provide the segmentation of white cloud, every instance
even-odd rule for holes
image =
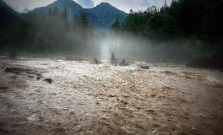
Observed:
[[[23,12],[25,8],[26,9],[33,10],[35,8],[45,6],[49,4],[54,2],[55,1],[57,0],[2,0],[4,1],[9,5],[16,10],[20,12]]]
[[[133,9],[133,11],[144,10],[150,5],[150,6],[154,5],[160,7],[163,5],[165,0],[74,0],[82,6],[86,8],[90,8],[99,4],[102,2],[107,2],[121,10],[122,10],[128,13],[131,10],[129,9]],[[23,10],[27,8],[31,10],[32,10],[35,8],[45,6],[57,0],[2,0],[6,2],[15,9],[20,12],[25,11]],[[167,0],[167,3],[170,4],[172,0]]]
[[[83,7],[86,8],[90,8],[94,7],[94,1],[90,0],[77,0],[75,1]]]
[[[121,10],[125,11],[125,12],[129,13],[130,9],[134,10],[132,11],[145,10],[148,6],[152,6],[154,5],[158,7],[161,7],[164,3],[165,0],[94,0],[94,6],[95,6],[101,3],[102,2],[107,2]],[[169,4],[173,1],[171,0],[167,0],[167,3]]]

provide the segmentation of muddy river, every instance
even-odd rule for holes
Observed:
[[[195,69],[187,68],[182,65],[158,64],[150,64],[150,69],[142,69],[138,67],[139,62],[132,63],[130,66],[123,67],[117,66],[113,66],[108,63],[104,63],[96,65],[88,61],[84,61],[80,62],[48,59],[30,59],[14,60],[0,59],[0,134],[13,135],[67,135],[81,134],[86,135],[105,135],[109,134],[120,135],[138,135],[163,134],[167,135],[172,134],[187,135],[218,135],[223,134],[223,73],[216,70]]]

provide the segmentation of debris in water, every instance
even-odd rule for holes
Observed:
[[[116,64],[117,60],[113,51],[111,54],[111,63],[115,65],[117,64],[117,62]]]
[[[122,60],[119,64],[119,66],[128,66],[130,64],[123,59]]]
[[[26,75],[27,77],[34,78],[34,76],[40,77],[41,79],[42,75],[41,74],[36,71],[35,71],[28,69],[13,67],[7,67],[4,71],[7,73],[14,73],[18,75]]]
[[[27,75],[27,77],[31,78],[35,78],[34,77],[33,75]]]
[[[7,90],[9,88],[5,86],[1,86],[0,89],[3,90]]]
[[[99,62],[95,57],[94,59],[94,64],[100,64],[100,60]]]
[[[52,84],[53,80],[51,78],[47,78],[42,81],[45,81],[50,84]]]
[[[38,82],[41,78],[39,75],[37,78]]]

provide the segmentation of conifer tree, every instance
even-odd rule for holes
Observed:
[[[80,25],[82,29],[86,30],[88,27],[88,23],[87,19],[86,14],[81,14],[80,19]]]
[[[53,15],[58,16],[58,9],[59,8],[55,7],[54,6]]]
[[[118,31],[120,28],[120,23],[118,18],[117,17],[114,23],[113,22],[111,29],[115,31]]]
[[[48,11],[48,15],[52,15],[53,12],[51,7]]]
[[[65,22],[69,20],[68,19],[67,7],[65,5],[64,11],[62,13],[62,17]]]
[[[73,30],[76,31],[77,31],[79,27],[79,23],[80,19],[78,15],[76,14],[74,15],[73,24]]]

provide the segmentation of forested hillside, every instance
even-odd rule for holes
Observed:
[[[43,55],[50,54],[54,55],[58,54],[73,55],[80,55],[87,54],[90,56],[95,56],[95,57],[99,55],[100,47],[97,42],[98,42],[98,35],[96,35],[92,27],[89,26],[87,19],[85,14],[81,14],[80,16],[75,16],[75,21],[71,24],[68,18],[68,12],[66,6],[62,12],[59,12],[57,7],[49,9],[47,14],[37,14],[32,12],[26,13],[26,19],[20,19],[16,21],[8,28],[3,29],[3,34],[2,32],[0,43],[1,41],[1,50],[9,51],[15,48],[18,52],[22,52],[30,54],[39,54]]]
[[[108,3],[102,3],[93,8],[87,9],[85,9],[75,2],[76,1],[70,0],[58,0],[50,4],[45,7],[43,7],[37,8],[30,12],[37,14],[47,14],[49,10],[51,10],[55,7],[57,7],[59,13],[63,11],[65,7],[67,8],[67,12],[69,21],[72,23],[74,19],[75,16],[81,16],[81,14],[86,14],[87,19],[90,25],[97,28],[98,29],[103,29],[107,30],[109,29],[116,18],[119,18],[120,22],[124,22],[128,14],[114,7]]]
[[[1,0],[0,1],[0,30],[8,26],[18,19],[19,17],[19,13],[18,13],[15,11],[5,3]]]
[[[186,62],[196,57],[204,55],[218,54],[223,51],[223,18],[222,14],[223,0],[183,0],[173,1],[169,6],[165,2],[163,7],[159,8],[152,6],[148,7],[146,11],[131,11],[124,22],[126,14],[107,3],[103,3],[91,9],[85,10],[73,1],[69,0],[58,0],[46,7],[40,8],[25,14],[25,19],[21,19],[17,21],[9,28],[2,30],[0,41],[2,50],[9,50],[14,48],[21,52],[55,54],[60,53],[71,54],[92,54],[92,57],[97,57],[101,54],[100,46],[102,45],[100,39],[104,40],[109,46],[111,51],[116,51],[117,57],[135,60],[143,60],[151,62]],[[112,26],[111,31],[107,34],[95,32],[98,27],[103,28]],[[105,40],[104,35],[109,35]]]
[[[131,10],[129,15],[123,25],[119,24],[120,25],[119,32],[126,33],[131,33],[137,40],[132,40],[132,42],[128,42],[127,44],[142,54],[144,59],[150,59],[156,55],[155,61],[161,60],[174,59],[182,61],[188,60],[198,56],[203,55],[217,53],[221,53],[223,50],[223,15],[222,17],[223,9],[223,0],[180,0],[176,1],[173,1],[169,7],[165,1],[164,5],[160,9],[154,6],[150,6],[144,11],[135,11],[137,12]],[[140,49],[135,47],[142,46]],[[126,44],[124,40],[122,44]],[[134,50],[129,50],[128,53]],[[119,49],[123,46],[121,45]],[[126,46],[122,48],[126,48]],[[122,52],[122,54],[126,52]]]
[[[223,9],[223,0],[180,0],[178,1],[173,1],[169,7],[165,4],[160,10],[155,7],[149,7],[146,11],[142,12],[131,12],[127,19],[126,23],[123,27],[124,30],[133,32],[138,36],[140,36],[155,40],[173,40],[181,38],[185,38],[190,39],[196,41],[204,41],[212,44],[213,47],[222,47],[223,43],[222,38],[223,40],[223,15],[222,17]]]
[[[121,23],[126,21],[125,20],[128,15],[124,12],[119,10],[108,3],[102,3],[93,8],[89,9],[85,9],[85,13],[87,14],[88,19],[90,23],[94,24],[94,19],[96,19],[103,25],[108,28],[110,28],[112,24],[113,24],[115,19],[118,18]],[[93,20],[90,19],[94,18],[93,19]],[[100,27],[99,25],[98,28]]]

